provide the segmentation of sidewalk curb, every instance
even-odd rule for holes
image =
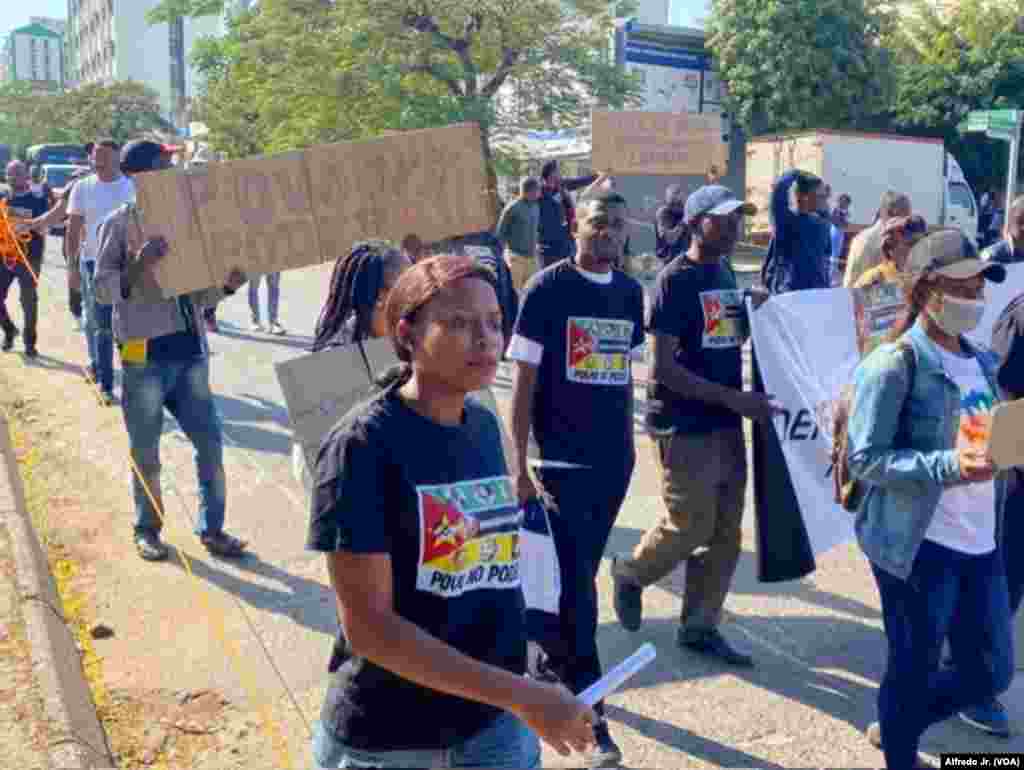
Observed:
[[[0,416],[0,514],[9,530],[16,575],[16,584],[30,648],[34,674],[39,685],[50,734],[48,753],[51,768],[80,770],[115,767],[106,736],[97,715],[73,633],[65,624],[60,601],[46,555],[35,530],[26,506],[24,487],[13,446],[8,421]]]

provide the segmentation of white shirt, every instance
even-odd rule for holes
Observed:
[[[96,261],[98,250],[98,236],[100,227],[110,213],[122,205],[135,200],[135,190],[133,182],[125,175],[112,182],[103,182],[94,174],[79,181],[73,188],[68,207],[68,215],[81,215],[85,222],[81,262]]]
[[[994,481],[964,484],[944,489],[933,519],[925,535],[926,539],[961,553],[979,555],[990,553],[995,549],[995,492]],[[945,372],[959,386],[961,397],[960,425],[957,436],[957,447],[962,448],[972,444],[984,448],[988,443],[991,427],[991,414],[996,402],[976,358],[956,355],[936,345],[939,352]]]

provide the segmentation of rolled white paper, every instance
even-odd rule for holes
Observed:
[[[656,655],[656,648],[649,642],[644,644],[632,655],[624,660],[595,683],[577,695],[583,702],[592,707],[620,688],[630,678],[655,659]]]

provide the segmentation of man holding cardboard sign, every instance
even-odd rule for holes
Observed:
[[[135,206],[127,203],[114,211],[100,229],[96,271],[97,300],[113,305],[113,324],[121,355],[123,372],[123,415],[130,440],[133,471],[132,485],[136,511],[135,542],[139,555],[150,562],[165,559],[169,552],[160,539],[163,511],[161,502],[159,448],[165,407],[170,410],[195,448],[200,502],[195,533],[212,554],[230,557],[242,556],[246,543],[223,532],[226,494],[221,425],[209,385],[208,348],[200,310],[237,290],[247,279],[239,269],[231,272],[223,288],[209,289],[172,299],[154,300],[142,298],[144,282],[168,250],[166,239],[158,237],[144,241]],[[122,148],[121,171],[129,177],[170,167],[170,158],[160,145],[147,141],[134,141]]]

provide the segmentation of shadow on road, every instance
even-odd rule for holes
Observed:
[[[35,359],[30,358],[22,354],[22,358],[27,366],[48,369],[82,377],[83,373],[82,368],[78,365],[74,364],[42,354],[38,355]]]
[[[314,340],[308,335],[285,335],[281,336],[265,334],[248,333],[223,321],[218,321],[219,328],[217,335],[238,340],[265,343],[301,350],[308,351]]]
[[[337,634],[338,624],[333,595],[328,587],[316,581],[297,576],[259,558],[257,554],[250,552],[245,558],[228,562],[211,557],[206,560],[190,557],[190,566],[196,577],[234,596],[244,603],[261,610],[285,616],[301,627],[332,637]],[[279,584],[281,588],[267,586],[236,574],[243,571]],[[183,568],[180,555],[175,548],[169,562]]]
[[[641,715],[611,704],[606,704],[606,714],[609,720],[625,725],[650,739],[679,750],[693,757],[707,761],[718,767],[734,768],[763,768],[767,770],[783,770],[782,766],[770,762],[742,751],[700,736],[688,730],[666,722]]]
[[[809,579],[779,583],[763,583],[757,579],[757,555],[746,550],[742,555],[729,593],[741,595],[766,596],[795,599],[801,602],[870,621],[881,621],[881,615],[878,610],[851,598],[820,589]],[[642,530],[626,527],[614,527],[606,551],[606,558],[616,553],[631,553],[643,536]],[[685,564],[656,584],[661,588],[682,598],[685,588]]]
[[[862,731],[876,716],[877,684],[884,669],[885,643],[883,632],[855,621],[815,616],[780,618],[744,615],[734,617],[722,625],[722,631],[738,648],[755,656],[755,668],[746,669],[731,667],[679,647],[674,639],[678,623],[674,618],[651,619],[634,635],[623,630],[617,623],[603,624],[599,631],[602,655],[608,666],[629,655],[642,643],[651,642],[658,648],[658,658],[625,685],[622,691],[650,689],[661,685],[725,676],[741,679],[751,685],[829,715]],[[724,767],[773,767],[736,750],[731,761],[721,761],[731,750],[675,726],[609,707],[612,717],[673,748],[702,757]]]

